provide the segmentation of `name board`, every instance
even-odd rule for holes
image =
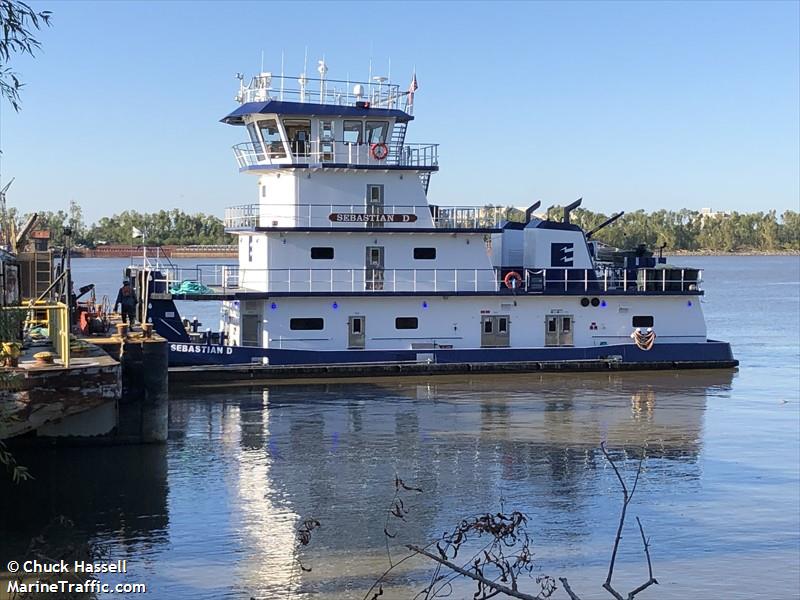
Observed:
[[[229,346],[214,346],[198,344],[192,344],[172,343],[170,346],[170,352],[183,353],[208,354],[221,355],[231,355],[233,352],[233,348]]]
[[[333,222],[351,223],[355,222],[360,223],[412,223],[418,220],[416,214],[378,214],[356,213],[330,213],[329,220]]]

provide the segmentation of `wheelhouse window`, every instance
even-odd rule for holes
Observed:
[[[292,153],[296,156],[307,156],[310,150],[311,130],[311,121],[308,119],[284,119],[283,123]]]
[[[366,121],[366,141],[370,144],[385,143],[387,136],[389,127],[389,123],[385,121]]]
[[[320,158],[323,161],[330,161],[334,160],[334,125],[333,121],[327,120],[319,120]]]
[[[290,330],[322,330],[324,327],[324,319],[320,318],[292,318],[290,321]]]
[[[330,260],[334,258],[334,247],[311,247],[311,258],[313,259]]]
[[[265,119],[258,121],[258,126],[268,154],[270,158],[282,158],[286,156],[279,128],[276,119]]]
[[[401,330],[418,329],[418,317],[397,317],[395,320],[395,329]]]
[[[632,323],[633,327],[642,327],[649,328],[653,327],[654,323],[654,316],[632,316]]]
[[[418,247],[414,249],[414,260],[436,260],[436,248],[430,247]]]
[[[254,123],[248,123],[246,127],[254,150],[256,154],[256,159],[259,161],[263,161],[264,159],[263,149]]]
[[[363,125],[362,121],[352,120],[344,120],[343,127],[343,142],[351,144],[359,144],[363,143]]]

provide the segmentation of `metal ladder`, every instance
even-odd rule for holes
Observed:
[[[390,140],[389,141],[389,153],[387,159],[387,163],[394,165],[400,165],[401,162],[407,128],[407,123],[398,123],[396,122],[393,128]]]
[[[424,189],[426,195],[427,195],[431,176],[431,171],[426,171],[419,173],[419,177]]]

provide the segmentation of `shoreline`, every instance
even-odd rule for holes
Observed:
[[[774,251],[760,250],[719,251],[703,250],[677,250],[664,253],[668,256],[800,256],[800,250],[779,250]]]

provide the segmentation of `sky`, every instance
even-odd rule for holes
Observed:
[[[374,75],[388,75],[405,90],[415,68],[419,87],[407,141],[440,143],[440,170],[432,179],[428,200],[443,205],[499,204],[519,206],[565,204],[583,196],[583,208],[601,212],[712,207],[716,210],[800,210],[800,2],[338,2],[89,2],[31,1],[33,8],[53,11],[52,27],[38,34],[43,47],[34,59],[16,56],[9,64],[25,82],[19,114],[3,102],[0,123],[3,183],[15,177],[7,203],[24,211],[65,209],[72,199],[81,205],[88,222],[126,210],[151,211],[171,208],[222,215],[225,206],[257,202],[256,177],[238,173],[231,146],[245,140],[245,130],[218,122],[236,107],[237,71],[249,76],[260,70],[263,51],[265,69],[279,74],[283,52],[286,75],[300,75],[306,51],[310,74],[324,55],[332,78],[367,79],[371,59]]]

